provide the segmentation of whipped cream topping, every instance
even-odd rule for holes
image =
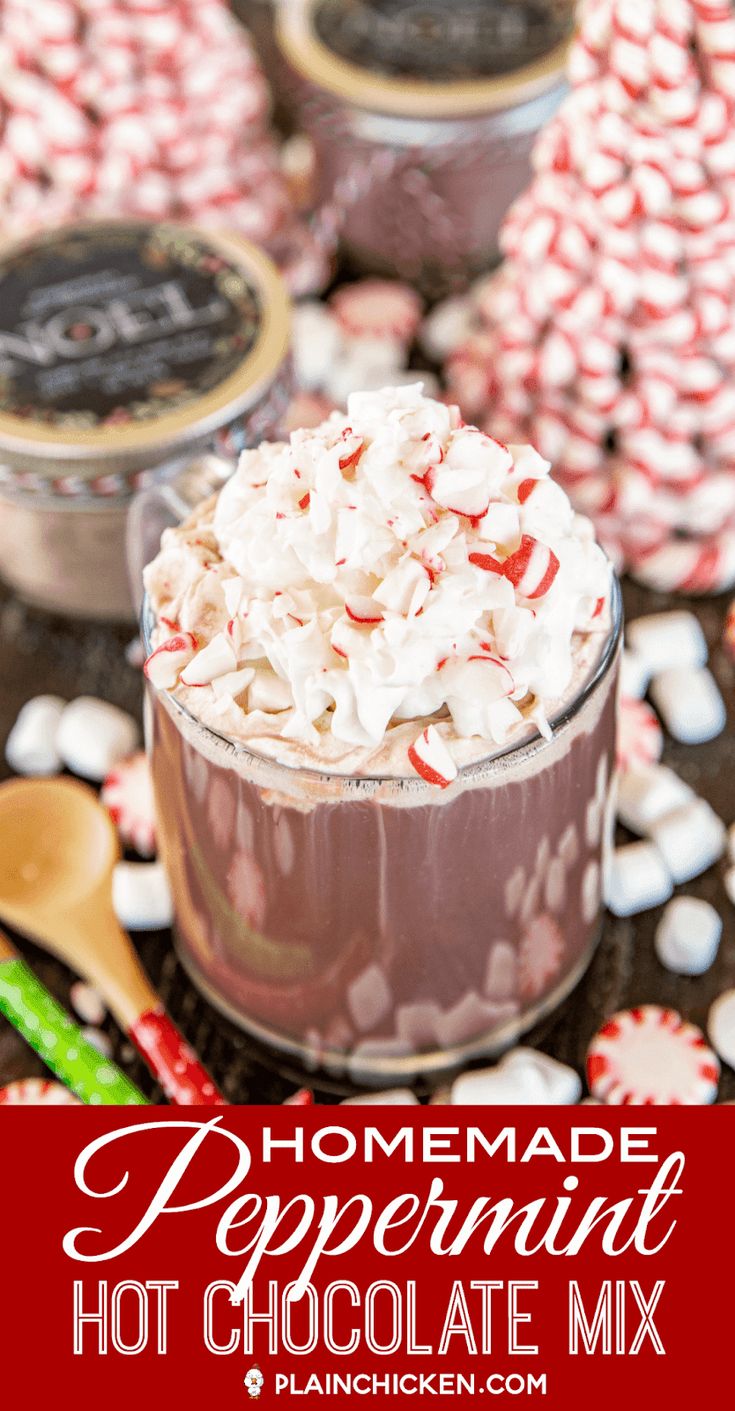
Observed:
[[[317,429],[295,431],[287,443],[267,443],[243,453],[234,476],[182,526],[164,532],[160,551],[144,576],[158,624],[147,672],[153,683],[167,689],[205,724],[287,762],[367,773],[379,758],[387,773],[412,774],[411,743],[431,723],[457,764],[493,751],[530,725],[549,735],[548,716],[591,668],[609,631],[610,568],[589,521],[574,512],[564,491],[549,477],[550,465],[529,446],[506,446],[462,422],[457,408],[425,397],[419,385],[351,395],[346,414],[335,413]]]

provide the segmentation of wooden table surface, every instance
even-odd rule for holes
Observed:
[[[564,1005],[528,1035],[528,1042],[582,1070],[586,1045],[601,1021],[617,1008],[644,1002],[658,1002],[673,1006],[704,1027],[710,1002],[724,989],[735,985],[735,910],[727,900],[722,883],[723,863],[682,890],[712,900],[724,918],[723,940],[714,967],[701,978],[674,977],[657,962],[652,945],[658,911],[625,921],[606,917],[602,941],[588,973]],[[98,695],[140,715],[141,672],[127,663],[124,650],[134,634],[131,628],[72,623],[38,614],[0,589],[0,738],[3,742],[21,706],[30,696],[49,692],[69,698],[82,694]],[[223,1018],[199,995],[176,960],[169,932],[135,935],[144,965],[170,1011],[231,1102],[280,1102],[303,1082],[313,1081],[293,1065],[278,1059]],[[710,600],[692,605],[701,619],[711,650],[711,664],[728,703],[728,731],[705,746],[686,747],[667,742],[665,758],[730,824],[735,818],[735,668],[719,646],[726,600]],[[47,1071],[12,1028],[0,1017],[0,1085],[17,1078],[43,1074]],[[104,1025],[113,1043],[115,1058],[153,1101],[161,1101],[161,1092],[110,1018]],[[28,944],[20,945],[39,976],[60,1001],[66,1004],[73,975],[63,966]],[[628,617],[674,605],[673,601],[626,584],[625,594]],[[315,1089],[318,1099],[333,1100],[349,1091],[328,1080]],[[724,1068],[719,1098],[735,1098],[735,1072]]]

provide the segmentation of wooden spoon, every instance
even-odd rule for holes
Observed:
[[[225,1101],[163,1008],[140,963],[131,942],[116,920],[111,899],[111,875],[121,850],[112,820],[89,787],[67,777],[47,779],[12,779],[0,785],[0,913],[7,923],[57,956],[100,991],[121,1028],[129,1035],[173,1103],[223,1105]]]

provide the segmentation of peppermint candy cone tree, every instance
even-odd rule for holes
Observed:
[[[292,237],[295,217],[270,126],[270,93],[246,29],[233,18],[222,0],[6,0],[0,8],[0,232],[13,237],[79,217],[135,216],[151,219],[175,218],[230,229],[272,248],[278,256]]]
[[[534,181],[508,214],[501,240],[506,262],[477,292],[480,327],[447,360],[447,381],[468,416],[483,417],[496,436],[535,443],[581,509],[595,518],[602,541],[642,581],[659,589],[716,593],[735,582],[735,7],[731,0],[585,0],[570,58],[571,91],[534,150]]]

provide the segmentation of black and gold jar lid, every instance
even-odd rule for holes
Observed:
[[[385,114],[414,118],[464,116],[510,107],[540,95],[561,80],[574,21],[574,0],[278,0],[277,36],[281,52],[293,69],[316,86],[354,106]]]
[[[0,463],[51,480],[66,474],[87,478],[146,469],[193,450],[258,405],[283,368],[290,342],[289,296],[274,265],[261,251],[235,236],[175,224],[138,221],[95,221],[61,228],[0,248]]]

